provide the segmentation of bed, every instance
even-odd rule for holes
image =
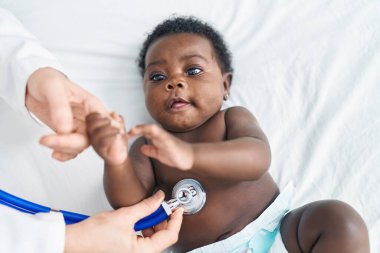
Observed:
[[[372,252],[380,252],[380,17],[380,1],[353,0],[285,1],[276,0],[262,1],[241,0],[237,1],[220,0],[210,1],[195,0],[189,1],[162,0],[158,1],[141,0],[137,1],[96,1],[0,0],[0,7],[10,10],[41,43],[60,60],[70,78],[101,98],[110,110],[115,110],[124,116],[129,127],[139,123],[151,121],[144,107],[141,82],[135,60],[140,46],[147,33],[158,23],[172,14],[194,15],[209,22],[222,32],[233,53],[233,65],[235,70],[230,98],[225,106],[240,105],[247,107],[254,113],[268,137],[271,145],[273,157],[270,171],[281,189],[292,181],[296,189],[293,206],[300,206],[311,201],[335,198],[349,203],[362,215],[369,229]],[[0,133],[0,188],[33,201],[58,208],[90,214],[110,208],[102,189],[102,162],[90,148],[76,159],[66,163],[60,163],[50,159],[50,151],[38,145],[38,140],[41,135],[48,132],[47,128],[13,112],[4,101],[0,99],[1,126]],[[21,175],[15,179],[14,173]]]

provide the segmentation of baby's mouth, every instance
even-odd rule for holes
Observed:
[[[168,108],[172,110],[179,110],[184,108],[191,104],[190,102],[182,98],[174,98],[169,101]]]

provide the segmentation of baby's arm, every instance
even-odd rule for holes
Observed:
[[[261,177],[269,168],[271,160],[271,153],[268,141],[255,118],[246,108],[240,107],[231,107],[225,113],[226,135],[226,141],[211,143],[198,143],[193,145],[194,159],[191,170],[197,174],[231,180],[255,180]]]
[[[124,123],[116,114],[111,115],[112,120],[97,113],[93,113],[86,118],[87,130],[90,142],[96,152],[103,158],[105,163],[104,174],[104,186],[107,197],[111,205],[115,208],[132,205],[151,195],[153,191],[154,179],[150,164],[148,158],[142,156],[141,153],[137,152],[142,141],[141,139],[137,140],[133,145],[128,155],[126,154],[127,140],[125,136]],[[116,118],[117,124],[113,123]]]
[[[145,141],[143,137],[139,137],[133,144],[128,154],[128,157],[125,162],[119,165],[114,165],[105,163],[105,167],[103,180],[105,192],[110,203],[115,208],[133,205],[152,195],[153,193],[155,182],[152,166],[148,158],[142,155],[139,151],[141,146]]]
[[[259,178],[268,170],[271,158],[269,145],[266,137],[252,114],[246,109],[242,107],[234,107],[228,109],[225,113],[226,135],[226,141],[203,143],[187,143],[177,138],[156,125],[140,125],[130,130],[129,135],[135,135],[142,134],[149,140],[149,144],[143,145],[141,151],[145,155],[154,158],[167,165],[180,170],[187,170],[200,175],[231,180],[254,180]]]

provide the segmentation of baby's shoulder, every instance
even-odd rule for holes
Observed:
[[[243,120],[251,119],[256,120],[254,116],[251,111],[247,108],[242,106],[232,106],[234,107],[225,108],[227,109],[223,110],[224,116],[226,122],[230,121]]]
[[[132,140],[129,150],[129,153],[140,153],[139,151],[142,145],[143,145],[147,144],[147,140],[144,136],[140,136],[136,138],[137,139]]]

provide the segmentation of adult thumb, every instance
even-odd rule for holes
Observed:
[[[52,85],[49,87],[47,87],[46,98],[48,105],[49,114],[51,121],[53,129],[58,133],[70,133],[73,128],[73,115],[69,101],[67,91],[63,85],[58,85],[54,86]]]
[[[132,206],[119,209],[120,211],[124,210],[123,211],[128,214],[128,222],[130,222],[132,226],[133,225],[139,220],[147,216],[157,210],[162,202],[163,202],[165,196],[163,192],[159,190],[152,196]]]

